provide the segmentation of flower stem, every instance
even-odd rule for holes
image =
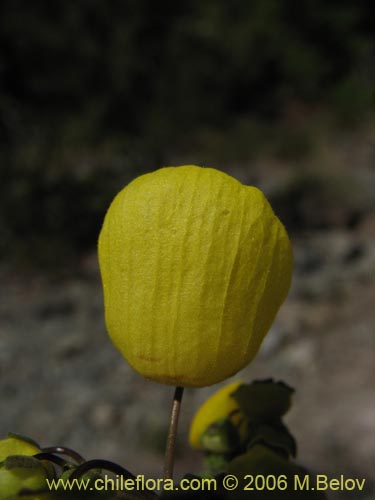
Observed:
[[[164,479],[173,479],[173,473],[175,453],[177,432],[179,416],[181,404],[183,393],[184,387],[176,387],[175,390],[171,413],[170,420],[169,428],[166,445],[164,468],[164,473],[163,475]]]

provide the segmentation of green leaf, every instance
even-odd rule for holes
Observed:
[[[290,433],[286,426],[284,426],[280,421],[278,424],[272,425],[261,425],[256,427],[248,443],[248,449],[257,444],[261,444],[267,446],[277,452],[287,457],[291,456],[295,457],[297,452],[297,445],[295,439]]]
[[[160,497],[160,500],[166,500],[170,499],[177,500],[226,500],[225,492],[213,491],[175,491],[173,492],[163,492]]]
[[[289,410],[291,403],[291,396],[295,390],[282,382],[275,382],[271,379],[260,381],[255,381],[250,384],[242,384],[232,395],[240,407],[241,411],[252,421],[262,423],[271,422],[279,419]]]
[[[228,493],[226,498],[231,499],[245,500],[252,498],[261,500],[262,499],[274,498],[278,500],[304,500],[308,499],[321,500],[327,499],[322,491],[310,490],[296,488],[295,477],[299,477],[302,483],[307,475],[310,479],[310,485],[314,487],[314,481],[313,476],[310,476],[307,470],[296,464],[287,460],[267,447],[260,445],[256,445],[244,454],[237,457],[229,464],[227,474],[233,475],[238,478],[239,485],[233,493]],[[256,485],[255,481],[250,480],[258,476],[260,479],[260,484]],[[263,484],[263,479],[270,482],[268,483]]]
[[[13,497],[7,498],[5,500],[150,500],[150,496],[148,496],[142,492],[126,492],[120,491],[116,492],[108,491],[78,491],[74,490],[68,491],[61,491],[45,492],[40,492],[36,493],[24,491]],[[159,497],[155,496],[156,500]],[[0,496],[1,500],[4,499]]]
[[[14,497],[5,500],[143,500],[141,496],[136,497],[128,493],[116,492],[74,491],[55,491],[53,492],[37,493],[37,497],[33,492],[22,492],[18,495]]]
[[[101,469],[90,469],[90,470],[83,474],[79,479],[81,481],[89,480],[92,481],[99,478],[102,478]],[[76,466],[72,466],[67,469],[61,474],[60,478],[65,481],[69,480],[70,477],[77,467]]]
[[[212,491],[205,491],[202,489],[196,491],[192,490],[186,491],[177,490],[171,491],[163,491],[161,494],[160,499],[187,500],[225,500],[224,492],[216,491],[212,488]],[[202,478],[214,479],[213,475],[200,475],[188,474],[190,473],[184,475],[182,479],[186,479],[190,481],[194,479],[202,480]]]

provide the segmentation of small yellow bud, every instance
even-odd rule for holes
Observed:
[[[261,191],[254,187],[245,186],[225,173],[213,169],[194,166],[166,167],[137,178],[128,185],[116,196],[107,212],[99,239],[99,258],[104,294],[106,324],[111,339],[133,368],[146,377],[159,382],[179,386],[201,387],[217,383],[236,373],[247,365],[255,355],[290,287],[292,268],[292,250],[287,233]]]
[[[21,437],[16,435],[12,435],[5,439],[0,440],[0,462],[3,462],[8,456],[15,455],[20,455],[31,456],[40,453],[41,451],[36,445]]]
[[[221,388],[208,398],[198,410],[194,416],[190,427],[189,438],[190,445],[194,448],[203,450],[202,437],[210,426],[221,419],[228,418],[234,411],[239,412],[232,416],[234,422],[241,423],[240,421],[244,416],[241,414],[238,403],[231,396],[243,382],[241,381],[236,381]],[[239,429],[244,429],[244,427],[239,425]]]
[[[17,493],[23,489],[38,490],[46,488],[46,479],[49,475],[46,467],[40,462],[37,468],[38,461],[31,467],[26,463],[22,464],[22,458],[30,457],[42,451],[35,445],[21,437],[14,435],[0,441],[0,499],[14,498],[18,498]],[[8,468],[5,461],[10,457],[16,458],[20,462],[19,465]],[[32,496],[29,500],[37,500],[39,497]]]

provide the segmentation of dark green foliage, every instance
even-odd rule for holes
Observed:
[[[283,382],[275,382],[271,379],[256,381],[250,384],[242,384],[232,395],[240,407],[241,411],[252,421],[257,423],[260,422],[264,423],[277,421],[289,410],[291,403],[291,397],[295,389],[293,389]]]
[[[239,486],[233,494],[228,494],[228,499],[243,500],[255,498],[261,500],[271,498],[281,500],[303,500],[307,499],[326,500],[326,495],[321,491],[314,491],[313,487],[308,491],[299,491],[295,486],[295,477],[298,476],[302,482],[304,478],[309,475],[308,471],[302,467],[281,457],[267,447],[259,445],[255,445],[250,448],[248,452],[237,457],[229,464],[227,472],[236,476],[239,480]],[[261,479],[259,487],[251,481],[251,475],[254,479],[259,475]],[[269,483],[269,487],[266,487],[267,477],[272,479]],[[311,485],[314,485],[314,478],[311,474]]]
[[[218,126],[229,116],[257,112],[275,117],[290,99],[320,101],[343,89],[365,61],[370,31],[366,26],[366,9],[347,0],[339,2],[257,0],[250,2],[199,1],[163,2],[156,4],[149,0],[54,2],[39,0],[32,3],[22,0],[3,0],[0,10],[2,47],[2,76],[1,80],[3,143],[17,139],[13,132],[39,136],[46,134],[55,141],[65,133],[72,142],[100,141],[115,134],[148,135],[161,137],[172,134],[181,138],[182,132],[207,123]]]
[[[253,445],[259,444],[267,446],[272,450],[286,457],[292,456],[295,457],[297,452],[297,447],[295,439],[284,425],[280,422],[276,422],[271,425],[263,424],[255,427],[252,433],[247,446],[250,449]]]
[[[237,428],[229,418],[223,418],[211,424],[201,437],[203,447],[207,450],[218,453],[229,453],[238,449],[240,445],[240,436]]]
[[[55,260],[60,252],[65,258],[94,246],[104,211],[117,190],[137,173],[164,165],[179,151],[191,151],[206,130],[230,132],[243,120],[266,122],[283,116],[290,106],[329,106],[348,123],[365,111],[370,99],[367,70],[370,54],[370,30],[366,2],[303,0],[206,1],[190,0],[155,2],[148,0],[80,0],[75,2],[38,0],[3,0],[0,4],[0,205],[1,256],[12,253],[9,246],[22,239],[25,254],[34,261]],[[246,133],[236,149],[246,149],[259,141]],[[301,135],[298,155],[310,148],[309,140]],[[280,146],[280,154],[290,155],[290,148]]]
[[[241,384],[231,395],[239,405],[239,409],[234,412],[232,416],[237,415],[237,423],[230,421],[231,415],[227,417],[228,426],[224,425],[225,419],[213,423],[203,434],[201,439],[205,452],[205,458],[204,463],[208,474],[213,475],[227,471],[234,458],[243,454],[255,447],[266,448],[279,456],[283,461],[287,461],[291,457],[296,457],[297,451],[296,441],[281,419],[287,412],[291,405],[291,397],[295,390],[282,382],[276,382],[272,379],[254,381],[249,384]],[[238,439],[233,439],[233,431],[237,431]],[[212,433],[214,439],[209,439]]]

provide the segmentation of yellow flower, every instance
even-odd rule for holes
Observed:
[[[24,489],[37,490],[46,488],[46,479],[49,475],[47,469],[40,463],[36,462],[33,467],[26,463],[22,464],[21,456],[30,457],[41,452],[37,446],[22,438],[14,435],[0,441],[0,498],[5,499],[10,498],[14,498],[20,490]],[[6,467],[6,458],[18,455],[19,465],[15,465],[11,468]],[[37,500],[37,496],[32,498]]]
[[[205,401],[195,414],[190,427],[189,438],[190,445],[194,448],[200,449],[204,449],[205,447],[202,439],[210,426],[223,419],[227,419],[233,413],[231,420],[238,425],[240,431],[245,431],[245,427],[241,425],[241,418],[245,417],[240,413],[238,403],[231,396],[243,382],[241,381],[236,381],[221,388]],[[245,437],[242,433],[240,439]]]
[[[5,439],[0,440],[0,462],[3,462],[8,456],[13,455],[20,455],[31,456],[40,453],[41,451],[36,445],[22,438],[15,435],[13,435]]]
[[[106,215],[99,239],[99,260],[104,292],[105,314],[108,332],[114,343],[135,370],[146,377],[162,383],[183,386],[199,387],[218,383],[244,368],[255,355],[290,287],[292,268],[292,250],[286,231],[261,191],[254,187],[245,186],[225,173],[213,169],[194,166],[164,168],[136,178],[115,197]]]

